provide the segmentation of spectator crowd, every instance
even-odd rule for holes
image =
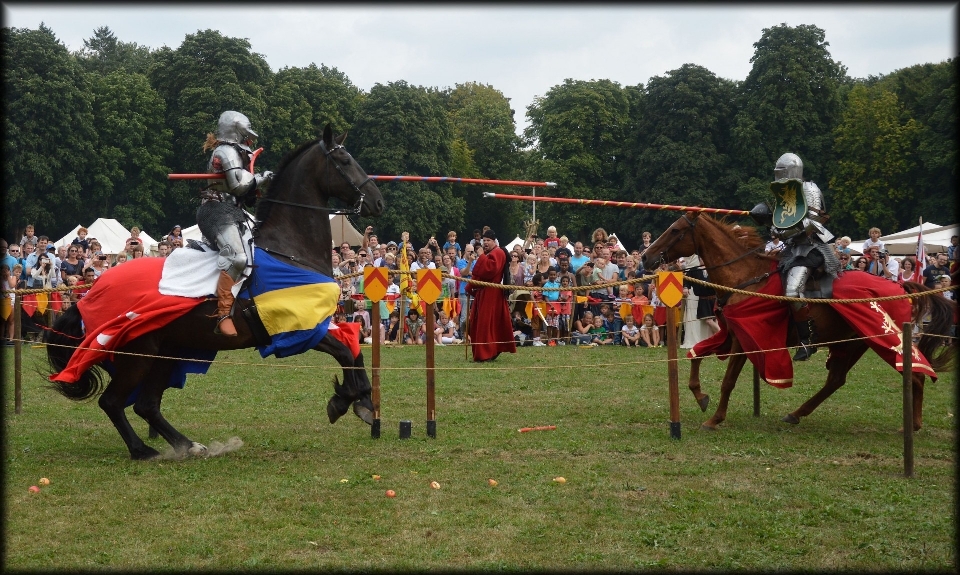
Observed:
[[[644,269],[639,255],[659,234],[642,231],[642,244],[628,248],[614,235],[599,227],[587,238],[572,240],[550,225],[542,238],[534,234],[512,247],[506,279],[515,340],[519,346],[559,346],[564,345],[652,347],[664,346],[666,311],[650,279],[624,284],[625,280],[644,278],[662,270],[683,270],[691,277],[708,280],[693,257],[687,270],[683,258],[654,270]],[[447,232],[442,243],[434,235],[419,248],[409,241],[380,238],[367,226],[360,246],[344,243],[332,249],[333,274],[342,289],[335,320],[360,322],[362,340],[371,343],[371,302],[363,296],[363,268],[370,266],[388,268],[391,280],[385,297],[378,305],[383,343],[423,344],[431,337],[439,345],[464,343],[471,300],[466,285],[481,250],[481,237],[486,228],[473,230],[469,240],[454,231]],[[59,292],[60,301],[54,306],[55,294],[45,312],[22,310],[23,337],[33,337],[52,320],[53,306],[62,309],[80,300],[101,275],[133,258],[165,257],[185,244],[178,225],[160,240],[154,257],[139,240],[140,231],[134,226],[122,252],[112,257],[103,253],[100,243],[81,227],[72,243],[58,247],[28,224],[20,241],[9,245],[3,240],[3,289],[79,287]],[[921,271],[915,256],[892,257],[885,248],[879,228],[873,228],[857,256],[847,235],[833,243],[844,271],[873,274],[898,283],[917,282],[932,288],[956,285],[958,265],[957,235],[945,252],[928,255]],[[426,334],[425,305],[416,298],[416,274],[417,269],[439,269],[444,275],[441,294],[435,305],[436,326],[433,334]],[[695,314],[683,314],[690,321],[704,322],[706,336],[719,329],[711,311],[716,295],[691,282],[685,282],[684,294],[700,301]],[[15,338],[12,314],[6,314],[4,332],[6,346]],[[774,255],[784,246],[779,239],[771,236],[765,251]],[[954,298],[953,291],[944,291],[944,297]],[[406,268],[414,274],[400,274]]]

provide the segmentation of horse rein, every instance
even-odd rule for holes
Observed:
[[[346,149],[343,145],[337,144],[329,150],[321,138],[318,143],[326,158],[327,162],[332,164],[343,178],[353,189],[359,196],[357,201],[353,207],[349,209],[343,209],[297,203],[271,198],[267,196],[261,198],[261,201],[266,201],[279,204],[302,208],[323,211],[335,215],[359,215],[366,195],[362,192],[361,188],[367,184],[373,182],[373,178],[369,177],[363,182],[359,186],[344,172],[339,163],[330,157],[333,152],[339,149]]]
[[[694,253],[699,253],[697,238],[695,234],[696,228],[696,221],[689,218],[684,213],[681,218],[688,223],[688,228],[683,231],[661,251],[660,263],[664,263],[663,255],[672,246],[682,240],[688,230],[690,231],[693,238],[694,246]],[[757,253],[763,247],[762,245],[745,252],[732,259],[720,264],[712,266],[693,266],[708,271],[712,269],[717,269],[734,263],[746,257]],[[754,279],[744,285],[751,285],[763,280],[770,274],[765,275]],[[694,268],[682,268],[685,270]],[[738,288],[745,286],[738,286]]]

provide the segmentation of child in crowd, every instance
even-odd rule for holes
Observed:
[[[460,344],[461,340],[457,338],[457,325],[449,317],[447,313],[441,310],[438,315],[438,324],[434,331],[435,337],[436,345],[444,346],[448,344]]]
[[[659,328],[655,325],[653,315],[649,313],[644,315],[643,324],[640,328],[640,336],[645,347],[659,347],[661,344]]]
[[[592,337],[589,331],[592,327],[593,319],[593,315],[591,311],[585,310],[580,318],[574,321],[572,340],[575,345],[591,345]]]
[[[590,328],[588,332],[591,337],[591,345],[609,345],[613,343],[613,338],[608,335],[603,323],[603,317],[598,315],[593,318],[593,327]]]
[[[82,249],[80,253],[82,258],[89,254],[89,244],[87,240],[88,230],[87,228],[81,226],[76,233],[78,234],[76,238],[71,241],[72,245],[76,245],[81,246]]]
[[[415,308],[408,311],[404,333],[403,343],[419,345],[425,343],[425,323],[420,317],[419,311]]]
[[[632,346],[636,347],[640,347],[640,335],[639,328],[636,326],[633,315],[627,315],[625,318],[625,324],[622,329],[622,344],[628,347]]]
[[[391,344],[397,341],[399,336],[400,322],[400,317],[399,312],[395,311],[390,313],[387,325],[385,326],[384,333],[385,340],[384,343]]]
[[[564,344],[569,340],[570,334],[570,325],[574,299],[570,277],[565,275],[560,281],[561,292],[559,292],[558,311],[558,320],[560,331],[561,343]]]
[[[559,338],[559,315],[555,304],[548,303],[547,310],[546,319],[548,346],[557,346]]]
[[[615,345],[621,344],[621,331],[622,323],[621,319],[613,310],[613,304],[609,303],[603,303],[600,307],[603,325]]]
[[[526,318],[520,310],[514,310],[512,319],[514,339],[518,346],[532,346],[533,333],[530,319]]]

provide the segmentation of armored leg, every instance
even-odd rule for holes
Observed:
[[[793,323],[797,331],[800,344],[794,357],[793,361],[805,361],[817,351],[816,345],[812,345],[812,332],[808,316],[808,307],[803,302],[791,302]],[[788,270],[786,281],[785,295],[789,297],[800,297],[810,271],[808,267],[798,266]]]
[[[242,249],[242,239],[238,227],[234,225],[226,225],[219,229],[216,238],[216,242],[220,249],[217,265],[221,271],[217,286],[218,306],[218,322],[215,332],[228,336],[237,336],[236,329],[230,316],[234,302],[233,288],[246,266],[246,256]]]

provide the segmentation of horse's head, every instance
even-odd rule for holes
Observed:
[[[695,231],[700,212],[690,211],[684,214],[651,244],[641,255],[641,262],[646,270],[656,269],[661,263],[674,261],[679,258],[692,255],[696,252]]]
[[[384,207],[382,194],[374,182],[343,146],[347,133],[334,137],[331,126],[327,123],[318,146],[327,161],[316,167],[318,180],[326,186],[326,196],[337,198],[354,209],[361,216],[377,217],[382,214]]]

